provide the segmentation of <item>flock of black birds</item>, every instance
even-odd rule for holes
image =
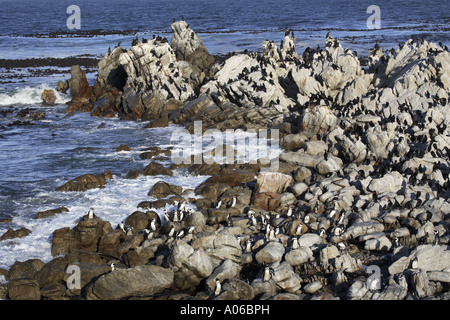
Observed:
[[[344,121],[338,121],[346,136],[364,140],[367,138],[368,130],[378,125],[384,128],[390,123],[397,123],[396,129],[398,136],[397,143],[406,143],[410,150],[398,161],[394,163],[389,159],[397,155],[395,147],[387,159],[370,159],[365,162],[375,161],[374,171],[370,174],[374,177],[380,177],[393,170],[408,175],[408,182],[414,185],[422,185],[427,184],[440,195],[445,195],[450,187],[448,181],[443,185],[433,180],[425,173],[409,169],[403,170],[402,167],[405,161],[412,158],[422,158],[428,153],[434,158],[439,158],[443,160],[432,166],[437,170],[441,170],[444,175],[450,173],[447,163],[450,155],[448,146],[440,149],[436,141],[437,135],[445,134],[447,128],[444,122],[433,128],[428,130],[428,134],[422,133],[426,128],[426,123],[433,121],[423,112],[415,109],[407,102],[398,105],[398,113],[408,113],[414,123],[420,130],[413,130],[412,125],[408,125],[406,120],[402,123],[399,118],[393,115],[386,117],[382,109],[390,107],[387,101],[383,106],[372,110],[367,108],[358,97],[344,105],[339,104],[334,98],[321,93],[311,95],[309,102],[303,105],[296,105],[290,108],[293,112],[297,111],[298,117],[291,117],[291,121],[298,121],[304,110],[318,104],[323,103],[328,106],[339,119],[356,117],[360,115],[378,116],[378,121],[368,121],[362,124],[355,122],[351,125]],[[267,86],[275,84],[272,72],[268,71],[267,66],[288,69],[286,63],[293,62],[297,68],[310,68],[315,54],[319,53],[319,58],[325,55],[329,58],[329,52],[318,47],[314,49],[309,47],[304,50],[301,58],[294,58],[292,54],[288,55],[288,61],[278,63],[275,67],[272,60],[263,52],[253,52],[248,54],[256,59],[259,65],[253,66],[249,69],[245,68],[239,73],[235,79],[229,79],[226,88],[227,98],[232,102],[241,106],[245,100],[249,100],[256,105],[262,105],[262,97],[243,91],[236,91],[229,85],[236,81],[247,81],[252,90],[257,91],[267,92]],[[429,104],[430,108],[440,105],[448,105],[447,100],[434,98]],[[390,55],[382,55],[381,60],[381,66],[385,65],[390,56],[394,56],[395,50],[391,49]],[[327,41],[326,46],[339,47],[339,41],[334,38]],[[373,99],[377,98],[376,88],[366,93],[366,97]],[[430,50],[429,55],[435,55],[444,50],[449,50],[440,43],[441,50]],[[282,86],[292,85],[292,80],[277,79]],[[259,71],[262,75],[259,82],[249,75]],[[294,38],[294,31],[286,28],[285,35]],[[314,75],[315,79],[321,83],[324,83],[320,76]],[[281,103],[279,98],[274,101],[270,101],[271,105]],[[343,155],[344,163],[349,163],[350,159]],[[133,40],[132,45],[136,45],[138,41],[137,37]],[[327,141],[325,134],[318,138]],[[380,48],[377,42],[374,47],[375,51]],[[438,79],[434,79],[438,86],[442,86]],[[332,68],[336,69],[340,67],[332,63]],[[273,43],[269,41],[268,50],[272,47]],[[423,43],[423,39],[417,39],[418,44]],[[161,42],[166,38],[158,37]],[[295,47],[287,49],[295,51]],[[429,97],[430,93],[424,93]],[[284,87],[286,91],[290,88]]]

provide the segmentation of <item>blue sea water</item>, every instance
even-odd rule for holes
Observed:
[[[297,49],[301,54],[307,46],[324,46],[325,33],[329,32],[340,39],[343,45],[365,55],[376,41],[387,50],[406,40],[412,35],[449,45],[449,31],[450,13],[448,1],[390,0],[371,1],[289,0],[272,1],[268,0],[133,0],[94,0],[0,0],[0,59],[17,59],[51,57],[60,58],[82,55],[99,57],[120,41],[127,48],[135,36],[150,38],[154,34],[171,38],[170,25],[173,19],[179,20],[182,16],[201,37],[210,53],[215,54],[245,50],[259,50],[264,39],[280,41],[287,27],[295,31]],[[33,67],[13,71],[24,74],[25,78],[5,80],[10,70],[0,70],[0,109],[5,115],[0,114],[0,218],[10,218],[12,222],[0,223],[0,236],[9,228],[25,227],[33,231],[28,237],[0,242],[0,268],[9,268],[16,260],[23,261],[32,258],[50,261],[51,234],[55,229],[75,225],[77,220],[86,213],[89,207],[94,207],[97,215],[116,224],[136,210],[137,203],[148,199],[147,192],[160,177],[139,177],[135,180],[126,179],[125,174],[132,169],[141,169],[149,162],[139,158],[139,153],[146,148],[157,145],[167,148],[174,128],[158,129],[143,129],[145,123],[95,118],[86,113],[67,117],[64,112],[69,96],[58,93],[57,107],[45,107],[40,102],[40,94],[44,88],[55,88],[58,80],[68,79],[68,73],[29,77]],[[55,191],[58,186],[81,174],[102,172],[109,168],[115,176],[105,188],[79,193],[63,193]],[[28,126],[8,126],[12,121],[21,120],[16,114],[25,108],[45,112],[46,117]],[[66,20],[71,15],[66,12],[69,5],[78,5],[81,11],[81,28],[78,35],[67,29]],[[181,170],[168,182],[194,189],[206,177],[191,177]],[[381,30],[368,30],[366,22],[370,15],[366,10],[372,4],[380,7]],[[41,220],[32,219],[37,212],[67,206],[69,213]],[[131,152],[114,152],[115,148],[124,143],[130,146]],[[88,35],[93,30],[109,31],[108,35]],[[91,85],[95,79],[95,74],[88,75]]]

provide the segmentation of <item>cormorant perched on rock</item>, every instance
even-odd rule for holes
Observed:
[[[139,43],[138,36],[135,36],[137,37],[133,39],[132,42],[131,46],[134,46],[138,44]]]

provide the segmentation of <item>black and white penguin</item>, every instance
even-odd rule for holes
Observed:
[[[246,241],[245,250],[243,250],[247,253],[251,253],[252,250],[251,249],[252,242],[251,239],[249,239]]]
[[[254,214],[252,214],[249,216],[249,220],[247,224],[248,225],[253,226],[257,226],[257,220]]]
[[[88,212],[88,219],[93,219],[94,217],[94,209],[91,207]]]
[[[298,239],[297,237],[293,237],[291,240],[291,250],[295,250],[299,248],[299,244]]]
[[[439,231],[437,230],[435,230],[434,233],[433,245],[438,245],[439,243]]]
[[[231,201],[230,208],[236,207],[235,206],[237,201],[237,197],[235,196],[234,195]]]
[[[287,217],[291,217],[293,212],[293,207],[291,206],[289,206],[286,214]]]
[[[233,221],[230,213],[228,213],[226,220],[228,228],[229,227],[233,227]]]
[[[263,276],[263,281],[266,282],[270,280],[275,274],[274,269],[268,266],[265,266]]]
[[[193,234],[195,229],[195,226],[191,226],[191,228],[190,226],[187,232],[189,233],[187,234]]]
[[[295,235],[301,235],[302,231],[302,225],[303,224],[299,223],[295,230]]]
[[[326,235],[326,230],[323,228],[321,228],[319,232],[319,236],[323,238],[326,238],[327,234]]]
[[[169,231],[168,235],[169,237],[173,237],[175,233],[175,227],[172,225]]]
[[[162,210],[164,211],[164,218],[167,223],[168,221],[169,223],[170,219],[167,209]]]
[[[176,208],[180,211],[184,211],[185,210],[186,202],[187,201],[182,200],[184,201],[180,201],[178,204],[178,208]]]
[[[156,226],[156,219],[154,218],[152,218],[152,221],[150,223],[150,228],[152,231],[156,231],[157,227]]]
[[[176,238],[179,239],[181,239],[184,235],[185,233],[183,229],[182,229],[176,234]]]
[[[221,286],[220,279],[218,278],[216,278],[215,283],[214,295],[217,296],[221,293]]]

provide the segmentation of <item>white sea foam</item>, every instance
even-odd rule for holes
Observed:
[[[20,88],[17,88],[8,92],[0,93],[0,106],[21,105],[26,105],[41,104],[42,100],[41,96],[44,89],[53,89],[56,97],[56,104],[63,104],[70,101],[70,96],[66,94],[61,93],[55,90],[46,84],[41,85],[36,87],[30,87],[28,86]]]
[[[194,188],[209,177],[205,176],[189,176],[182,170],[175,170],[173,177],[159,176],[145,176],[141,175],[136,179],[124,179],[114,176],[103,189],[93,189],[82,192],[39,192],[32,204],[24,205],[23,210],[13,218],[13,229],[24,227],[31,230],[31,234],[23,238],[0,241],[0,268],[9,268],[16,261],[25,261],[29,259],[40,259],[45,262],[52,260],[51,251],[51,241],[53,231],[65,227],[73,228],[78,222],[80,218],[86,214],[89,208],[93,207],[96,215],[104,220],[109,221],[114,228],[134,211],[143,210],[136,207],[140,202],[148,200],[157,200],[146,195],[157,181],[163,180],[171,184],[182,186],[184,190]],[[40,211],[56,208],[63,205],[68,208],[69,212],[42,219],[33,219],[34,214]],[[163,209],[151,209],[159,214],[162,219]],[[47,200],[45,206],[38,203],[45,199],[52,199],[51,203]],[[4,225],[0,232],[4,233],[6,229]]]
[[[139,154],[149,147],[158,146],[163,149],[175,145],[169,141],[172,134],[178,127],[143,129],[145,123],[125,121],[114,119],[93,118],[86,114],[79,113],[69,118],[56,118],[38,135],[28,135],[29,131],[21,131],[19,135],[8,136],[19,146],[27,145],[26,150],[41,150],[33,156],[14,157],[14,161],[18,163],[15,173],[20,172],[19,176],[10,173],[1,179],[5,183],[11,181],[14,190],[18,190],[27,196],[16,196],[8,201],[12,223],[0,224],[0,236],[10,227],[16,230],[22,227],[31,230],[31,234],[23,238],[0,241],[0,268],[9,268],[16,261],[24,261],[34,258],[47,262],[53,259],[51,255],[51,245],[52,233],[59,228],[76,226],[80,218],[86,214],[89,208],[93,207],[97,216],[111,223],[113,229],[135,211],[144,209],[136,208],[140,202],[155,200],[147,195],[152,186],[157,182],[162,180],[168,183],[180,186],[184,189],[194,189],[209,177],[205,176],[190,176],[185,169],[176,169],[173,176],[148,176],[140,175],[135,179],[120,178],[131,168],[144,167],[152,160],[140,159]],[[88,190],[84,192],[60,192],[54,191],[57,187],[80,174],[101,172],[109,167],[114,175],[107,183],[105,188]],[[33,219],[37,212],[57,208],[63,206],[70,211],[43,219]],[[128,143],[132,152],[114,152],[121,143]],[[257,144],[248,145],[249,154],[257,154]],[[235,132],[234,140],[240,137],[245,137],[247,133]],[[50,132],[55,132],[55,138],[43,139]],[[164,209],[152,209],[162,217]],[[160,162],[164,164],[172,162],[170,157]],[[26,144],[23,140],[25,136],[32,143]],[[5,160],[5,164],[11,164],[11,158]],[[26,181],[19,186],[16,181]],[[187,197],[197,197],[191,192]],[[30,166],[39,170],[30,170]],[[105,126],[98,128],[102,122]]]

